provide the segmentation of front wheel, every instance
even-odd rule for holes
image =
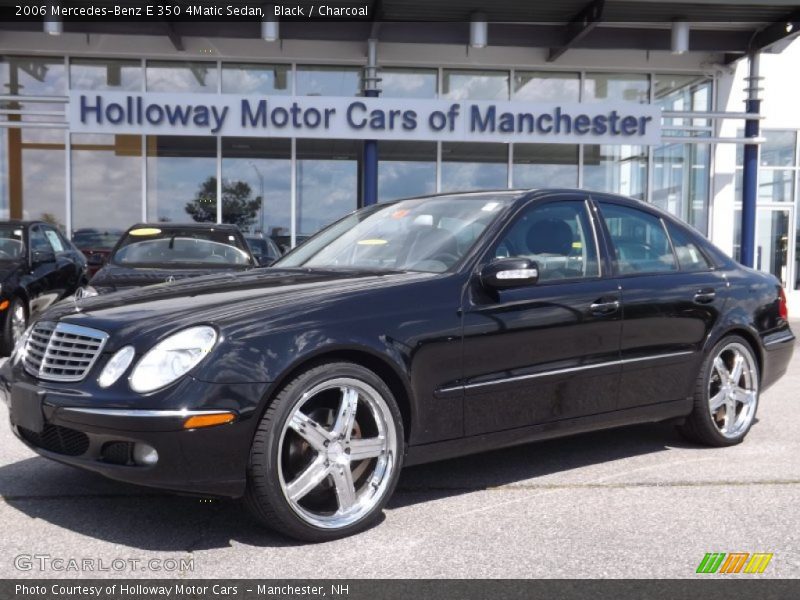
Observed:
[[[248,481],[245,502],[257,519],[266,525],[287,535],[305,541],[318,542],[349,536],[374,524],[395,487],[402,464],[403,430],[401,415],[390,389],[376,374],[357,364],[346,362],[328,362],[303,372],[284,387],[272,401],[261,420],[253,441],[248,469]]]
[[[728,446],[740,443],[748,433],[754,421],[759,397],[759,374],[757,362],[752,348],[746,340],[738,336],[729,336],[720,341],[705,359],[696,385],[693,411],[684,424],[678,428],[690,440],[712,446]]]

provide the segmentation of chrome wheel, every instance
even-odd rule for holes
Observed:
[[[713,423],[721,434],[727,438],[735,438],[747,431],[754,417],[758,399],[758,372],[755,360],[749,348],[738,342],[732,342],[721,349],[713,361],[708,387],[709,408]]]
[[[25,331],[27,326],[27,318],[25,308],[18,300],[13,303],[11,315],[11,323],[12,347],[14,347],[21,338]]]
[[[355,523],[370,513],[382,500],[390,484],[398,455],[398,442],[392,414],[385,400],[377,390],[365,382],[349,377],[334,378],[314,386],[303,394],[290,412],[279,439],[278,467],[281,489],[292,510],[307,523],[324,529],[338,529]]]

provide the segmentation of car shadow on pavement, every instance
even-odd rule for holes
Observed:
[[[101,476],[37,457],[33,457],[0,467],[0,494],[7,505],[31,518],[96,539],[131,548],[153,551],[189,552],[230,546],[234,543],[256,546],[277,547],[301,545],[261,526],[248,515],[240,502],[181,496],[107,480]],[[406,469],[402,474],[395,494],[388,506],[388,511],[433,500],[521,482],[534,486],[537,478],[625,458],[666,451],[671,448],[689,447],[671,426],[664,423],[629,427],[534,443]],[[47,550],[49,536],[46,529],[35,523],[25,528],[33,551]],[[43,546],[36,547],[37,536]]]

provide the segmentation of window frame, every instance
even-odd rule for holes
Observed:
[[[594,210],[594,206],[589,195],[575,194],[560,194],[541,198],[533,198],[523,203],[507,217],[501,229],[485,247],[474,271],[477,275],[487,265],[497,260],[503,260],[493,256],[497,248],[517,222],[526,212],[550,204],[568,202],[577,202],[583,204],[589,227],[588,233],[593,237],[598,267],[598,274],[590,277],[576,277],[538,281],[531,289],[541,287],[564,284],[570,284],[597,281],[605,279],[610,276],[607,260],[605,241],[599,238],[606,233],[601,231]]]

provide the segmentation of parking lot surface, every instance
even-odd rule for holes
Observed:
[[[800,577],[800,439],[797,416],[800,412],[800,352],[798,348],[788,375],[762,395],[757,422],[744,444],[729,449],[708,449],[685,443],[671,426],[660,424],[632,427],[533,444],[405,470],[382,524],[360,535],[321,545],[298,544],[257,526],[236,502],[181,497],[118,483],[40,458],[17,441],[8,428],[6,406],[0,406],[0,524],[0,575],[4,577],[234,577],[262,578],[461,577],[690,577],[706,552],[769,552],[775,555],[762,577]],[[88,559],[95,571],[39,570],[53,559]]]

